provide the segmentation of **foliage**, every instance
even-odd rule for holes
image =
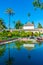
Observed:
[[[17,49],[20,50],[21,48],[22,42],[20,41],[16,41],[15,44]]]
[[[3,40],[13,39],[16,38],[23,37],[36,36],[40,36],[42,34],[39,32],[40,33],[36,32],[34,33],[30,31],[26,32],[22,30],[23,31],[16,31],[18,30],[14,31],[10,32],[11,31],[5,31],[5,30],[2,32],[0,32],[0,41]]]
[[[18,29],[22,29],[23,24],[22,24],[20,20],[18,20],[15,25],[15,28]]]
[[[28,17],[30,17],[30,13],[28,13]]]
[[[40,33],[36,32],[35,31],[34,36],[38,37],[36,36],[39,36],[39,34]]]
[[[42,28],[42,26],[39,22],[38,24],[38,28]]]
[[[11,15],[15,14],[13,10],[10,8],[9,8],[4,12],[7,13],[10,15]]]
[[[33,6],[36,7],[36,8],[41,6],[40,0],[34,0],[33,2]]]
[[[32,21],[32,24],[34,24],[34,21]]]
[[[11,16],[13,16],[15,14],[13,10],[10,8],[9,8],[4,12],[8,14],[9,18],[9,30],[10,28],[10,22]]]
[[[32,32],[30,31],[27,32],[27,37],[32,36]]]
[[[19,36],[19,31],[13,31],[12,34],[12,36]]]
[[[20,33],[20,37],[26,37],[27,36],[25,31],[21,31]]]
[[[0,48],[0,56],[3,56],[6,49],[6,45],[1,45]]]
[[[10,31],[8,34],[8,37],[11,37],[12,35]]]
[[[40,0],[34,0],[33,2],[33,6],[36,8],[40,8],[42,11],[43,7],[43,2],[40,2]]]
[[[28,17],[29,19],[31,15],[29,14],[31,13],[28,13]]]
[[[41,33],[39,31],[39,36],[41,36]]]
[[[5,26],[4,20],[0,18],[0,30],[8,28]]]

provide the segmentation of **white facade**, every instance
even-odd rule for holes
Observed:
[[[34,29],[34,26],[23,26],[23,29]]]
[[[23,26],[23,29],[34,29],[34,24],[33,24],[29,22]]]

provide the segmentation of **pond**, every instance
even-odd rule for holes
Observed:
[[[23,47],[23,43],[21,44],[20,44],[17,42],[11,42],[13,43],[9,43],[4,45],[0,45],[0,65],[43,65],[43,42],[40,44],[35,44],[35,47],[33,48],[28,48],[30,47],[27,48]]]

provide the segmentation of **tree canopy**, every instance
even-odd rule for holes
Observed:
[[[4,21],[1,17],[0,20],[0,30],[8,28],[5,26],[5,25]]]
[[[11,23],[10,19],[11,21],[11,16],[12,16],[16,13],[12,10],[14,9],[9,8],[4,12],[8,14],[9,18],[9,30],[10,28],[10,21]]]
[[[39,0],[34,0],[33,3],[34,8],[38,8],[43,9],[43,2],[42,2]]]
[[[15,28],[17,29],[21,29],[23,25],[19,19],[15,24]]]
[[[42,28],[42,26],[39,22],[38,24],[38,28]]]

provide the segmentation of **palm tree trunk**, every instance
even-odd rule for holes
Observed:
[[[8,48],[9,46],[9,51],[8,49],[9,53],[8,51],[9,55],[9,65],[10,65],[10,42]]]
[[[9,31],[10,29],[10,13],[9,15]]]

